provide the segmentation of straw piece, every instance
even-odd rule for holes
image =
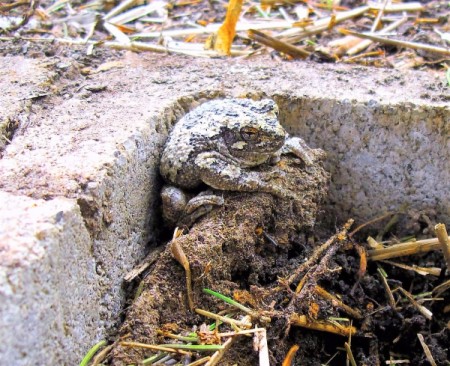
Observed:
[[[359,43],[351,48],[345,53],[350,56],[351,56],[356,54],[362,51],[368,47],[373,43],[373,42],[374,41],[366,39],[368,40],[363,40]],[[397,21],[387,26],[375,34],[381,35],[385,33],[390,32],[394,30],[406,22],[409,19],[405,16],[403,17]]]
[[[402,292],[411,303],[426,319],[431,320],[433,316],[432,312],[424,306],[420,305],[414,298],[413,295],[404,289],[400,287],[398,289]]]
[[[262,44],[272,48],[278,51],[283,53],[288,54],[294,58],[298,58],[303,59],[309,56],[310,53],[300,48],[279,40],[264,33],[257,30],[252,29],[248,31],[248,37]]]
[[[368,250],[368,259],[373,261],[377,260],[381,260],[398,257],[405,256],[427,252],[433,250],[439,249],[440,245],[438,239],[434,238],[435,239],[429,239],[418,241],[413,241],[405,243],[393,245],[382,249]]]
[[[391,4],[385,7],[384,8],[384,13],[400,12],[404,12],[423,11],[425,10],[424,6],[419,2],[410,2],[412,3],[407,3]],[[378,3],[369,3],[370,10],[380,10],[383,6],[382,4]]]
[[[280,33],[277,37],[278,39],[292,43],[295,43],[305,38],[315,34],[320,33],[328,29],[331,21],[334,21],[334,24],[337,24],[346,20],[359,16],[363,14],[369,10],[369,6],[363,6],[355,9],[343,12],[336,13],[334,17],[326,17],[315,21],[313,25],[300,28],[292,28]]]
[[[312,329],[320,331],[323,331],[348,337],[350,335],[354,335],[356,332],[356,328],[352,326],[344,326],[338,323],[329,321],[322,321],[309,319],[306,315],[293,314],[290,319],[291,325],[300,326],[305,328]]]
[[[126,12],[108,19],[110,23],[119,24],[125,24],[145,16],[160,9],[164,9],[167,4],[163,1],[155,1],[147,5],[136,7]]]
[[[217,32],[221,25],[217,23],[212,23],[200,28],[180,29],[154,32],[138,33],[133,36],[136,38],[148,38],[171,37],[176,37],[192,35],[207,34],[211,34]],[[292,23],[285,21],[266,21],[264,22],[238,22],[236,26],[236,32],[243,31],[247,31],[250,29],[264,30],[275,29],[279,29],[292,28]]]
[[[119,28],[114,25],[107,22],[104,22],[103,26],[110,34],[114,36],[119,43],[127,45],[131,44],[130,40]]]
[[[418,333],[417,336],[420,342],[425,354],[427,359],[430,363],[431,366],[437,366],[437,365],[433,357],[429,348],[425,342],[422,334]]]
[[[446,55],[450,56],[450,49],[434,46],[422,43],[411,42],[407,41],[396,40],[365,33],[360,33],[344,29],[339,29],[340,32],[346,35],[351,35],[385,44],[401,47],[414,49],[418,49],[430,52]]]
[[[125,0],[112,9],[111,8],[110,12],[103,17],[104,20],[107,20],[116,15],[121,13],[122,12],[126,9],[134,5],[137,1],[138,0]]]
[[[218,52],[205,50],[203,48],[203,44],[195,44],[183,42],[172,42],[165,46],[141,42],[135,41],[128,44],[124,44],[117,42],[87,41],[83,40],[77,40],[61,38],[44,38],[22,37],[0,37],[0,41],[23,40],[39,43],[50,43],[54,42],[62,44],[73,45],[85,45],[92,48],[95,47],[102,47],[120,50],[141,51],[149,51],[163,53],[170,53],[181,54],[200,57],[218,57],[222,56]],[[245,56],[250,54],[251,52],[237,49],[231,49],[231,55],[236,56]]]
[[[450,242],[445,225],[441,223],[440,223],[435,226],[435,231],[445,258],[447,265],[447,269],[450,274]]]

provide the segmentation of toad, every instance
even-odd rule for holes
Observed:
[[[213,205],[223,205],[223,198],[208,191],[195,195],[195,189],[205,185],[216,190],[269,193],[282,198],[297,198],[295,192],[286,189],[274,180],[275,176],[280,173],[258,171],[255,168],[264,164],[274,164],[278,162],[281,154],[293,153],[307,165],[313,165],[316,156],[301,138],[289,136],[278,121],[278,108],[274,101],[267,99],[256,101],[248,99],[224,99],[206,102],[184,116],[173,128],[166,143],[162,154],[160,168],[161,175],[170,185],[163,188],[162,193],[164,217],[169,222],[174,223],[179,221],[192,223],[197,218],[212,209]]]

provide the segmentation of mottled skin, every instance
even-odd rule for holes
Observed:
[[[271,100],[254,101],[249,99],[226,99],[211,101],[203,104],[182,118],[174,127],[166,143],[161,159],[160,171],[166,182],[183,189],[194,189],[203,183],[215,189],[234,191],[254,191],[270,193],[280,197],[295,197],[295,192],[288,191],[271,181],[273,174],[255,171],[251,169],[266,163],[273,163],[279,160],[280,154],[291,152],[302,158],[308,166],[313,160],[310,150],[300,138],[290,138],[278,121],[278,106]],[[162,192],[164,201],[178,200],[181,192],[175,193]],[[200,199],[205,202],[205,194]],[[199,206],[190,200],[189,203]],[[192,207],[186,210],[193,211]],[[174,204],[180,206],[176,201]]]

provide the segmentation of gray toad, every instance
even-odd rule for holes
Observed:
[[[311,149],[300,138],[288,136],[278,120],[278,108],[274,101],[268,99],[257,101],[246,99],[223,99],[204,103],[183,117],[174,127],[166,143],[161,159],[160,173],[168,183],[185,190],[192,190],[203,184],[218,190],[257,192],[265,192],[280,197],[295,197],[295,192],[289,191],[273,181],[273,173],[256,171],[251,169],[264,164],[273,164],[279,160],[281,153],[293,153],[302,159],[306,165],[311,165],[315,159]],[[224,202],[221,198],[205,192],[195,197],[186,197],[180,189],[173,187],[165,187],[162,192],[164,215],[170,221],[177,221],[181,216],[194,214],[194,219],[211,209],[211,205],[219,205]]]

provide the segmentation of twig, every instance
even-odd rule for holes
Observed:
[[[386,361],[386,365],[392,365],[397,366],[399,364],[410,364],[410,360],[406,359],[397,359],[395,360],[391,359]]]
[[[193,362],[188,364],[187,366],[199,366],[207,362],[211,359],[211,356],[207,356],[205,357],[204,357]]]
[[[45,9],[44,8],[44,12],[47,14],[50,14],[55,12],[59,10],[68,4],[70,0],[57,0],[54,2]]]
[[[169,338],[178,340],[189,343],[198,343],[200,342],[199,338],[195,336],[193,337],[186,336],[182,336],[177,334],[173,334],[169,332],[163,331],[159,329],[157,330],[157,334],[162,336],[166,338]]]
[[[346,223],[341,231],[330,238],[323,244],[314,251],[312,255],[308,259],[308,260],[298,267],[290,277],[288,278],[287,283],[290,284],[303,272],[308,269],[317,261],[318,261],[323,252],[327,250],[336,240],[340,240],[340,241],[345,239],[348,231],[354,221],[353,219],[349,219]]]
[[[105,16],[105,17],[110,23],[117,24],[125,24],[145,16],[150,13],[160,9],[164,8],[166,4],[161,1],[154,1],[147,5],[140,6],[133,8],[126,12],[119,15],[113,17]]]
[[[115,345],[116,344],[112,344],[106,347],[102,350],[94,357],[92,361],[91,366],[96,366],[100,364],[106,357],[111,350],[112,350]]]
[[[377,269],[382,281],[383,286],[388,296],[388,301],[392,309],[395,309],[396,305],[395,300],[389,285],[385,276],[379,267],[378,269]]]
[[[25,26],[33,15],[35,11],[39,4],[39,0],[31,0],[27,3],[29,3],[29,8],[22,17],[22,19],[19,23],[15,25],[11,25],[11,26],[6,28],[7,31],[13,31],[17,30],[22,27]],[[19,5],[22,5],[21,1]]]
[[[408,242],[394,245],[381,249],[368,250],[368,259],[374,261],[410,255],[423,253],[434,250],[439,249],[440,245],[438,239],[434,238],[435,239],[429,239],[417,241]]]
[[[450,289],[450,280],[448,280],[443,283],[435,287],[432,291],[434,296],[439,296],[444,292],[449,289]]]
[[[395,214],[395,212],[389,212],[382,215],[368,221],[362,224],[357,227],[351,232],[348,235],[350,238],[358,232],[363,228],[367,226],[383,220],[386,218],[391,216]]]
[[[223,344],[223,348],[212,355],[211,358],[205,366],[214,366],[218,363],[219,363],[223,356],[231,347],[234,342],[238,337],[234,336],[230,338]],[[242,322],[247,323],[249,323],[251,319],[250,320],[250,316],[245,316],[242,320]]]
[[[385,13],[400,12],[405,12],[422,11],[424,10],[424,6],[419,2],[413,2],[409,3],[406,3],[392,4],[383,8]],[[379,3],[369,3],[370,10],[380,10],[381,7]]]
[[[108,22],[103,22],[103,26],[118,42],[124,44],[129,45],[131,42],[128,36],[127,36],[116,26],[115,25]]]
[[[208,34],[216,33],[222,24],[213,23],[203,27],[199,28],[181,29],[162,31],[154,32],[138,33],[132,36],[135,38],[149,38],[172,37],[176,37],[193,35]],[[269,22],[238,22],[236,26],[236,32],[243,31],[247,31],[251,29],[263,30],[292,28],[292,23],[285,21],[271,21]]]
[[[343,311],[357,319],[362,319],[363,317],[360,311],[352,308],[344,303],[338,298],[319,286],[315,286],[314,289],[317,294],[323,298],[328,300],[332,302],[333,305],[342,309]]]
[[[369,6],[364,6],[348,11],[336,13],[335,17],[327,17],[315,21],[313,25],[300,28],[292,28],[278,34],[277,37],[279,39],[291,43],[295,43],[303,39],[312,35],[320,33],[328,29],[329,25],[333,18],[334,18],[334,23],[337,24],[346,20],[359,16],[363,14],[369,10]]]
[[[386,263],[406,270],[410,270],[415,272],[423,276],[430,275],[438,277],[441,273],[441,268],[435,267],[422,267],[415,265],[410,266],[405,264],[395,262],[388,260],[382,260],[383,263]]]
[[[210,359],[205,365],[206,366],[215,366],[222,358],[226,351],[228,351],[231,347],[234,342],[237,338],[238,337],[230,337],[223,345],[223,349],[217,351],[212,355]]]
[[[370,235],[367,239],[367,242],[371,249],[382,249],[383,247],[384,246],[372,237]]]
[[[347,326],[347,327],[335,322],[315,320],[310,319],[305,315],[292,314],[290,320],[290,324],[310,329],[327,332],[344,336],[354,335],[356,332],[356,328],[352,326]]]
[[[222,316],[202,309],[195,309],[195,310],[198,314],[214,319],[219,320],[225,323],[237,325],[237,326],[245,328],[250,328],[252,324],[250,322],[246,322],[233,319]],[[246,318],[248,317],[244,317],[244,319]]]
[[[189,262],[181,246],[178,241],[179,240],[174,239],[171,243],[171,251],[174,257],[183,267],[185,271],[186,282],[188,302],[189,308],[192,312],[194,309],[193,295],[192,286],[192,277]]]
[[[205,352],[214,351],[214,352],[223,348],[223,346],[218,344],[200,344],[196,345],[190,344],[181,344],[175,343],[177,344],[172,344],[162,345],[169,348],[172,348],[178,350],[186,350],[200,352]]]
[[[419,304],[410,293],[401,287],[399,287],[398,290],[400,290],[406,297],[411,303],[426,319],[431,320],[433,315],[431,311],[425,307]]]
[[[125,275],[124,280],[125,281],[129,283],[139,276],[148,269],[151,265],[157,261],[160,255],[165,248],[163,247],[165,246],[159,246],[151,251],[140,264]]]
[[[338,30],[343,34],[347,35],[351,35],[385,44],[401,47],[414,49],[418,49],[430,52],[446,55],[450,55],[450,50],[445,48],[430,45],[426,44],[406,41],[396,40],[391,39],[371,34],[363,33],[356,32],[345,29]]]
[[[28,0],[19,0],[19,1],[11,3],[0,3],[0,12],[7,12],[17,7],[28,5],[30,4],[30,1]]]
[[[105,20],[107,20],[116,15],[122,12],[126,9],[134,5],[137,1],[138,0],[125,0],[117,5],[117,6],[110,10],[108,14],[107,14],[102,18]]]
[[[344,345],[347,355],[348,358],[352,366],[356,366],[356,362],[354,358],[353,354],[350,347],[349,343],[345,342]]]
[[[356,54],[362,51],[372,44],[374,42],[371,40],[362,40],[361,42],[349,49],[346,53],[347,55],[351,56]],[[385,33],[393,31],[408,20],[408,16],[405,16],[400,19],[387,26],[378,32],[376,32],[376,34],[381,35]]]
[[[319,264],[314,267],[316,268],[310,268],[308,272],[300,282],[298,286],[289,303],[289,307],[296,301],[300,303],[302,302],[304,298],[308,293],[307,289],[312,286],[316,286],[318,281],[319,277],[325,273],[330,272],[329,266],[329,262],[331,259],[340,248],[347,238],[347,232],[353,222],[353,219],[350,219],[344,226],[342,230],[337,234],[331,238],[323,245],[319,249],[325,246],[328,242],[331,242],[330,246],[331,247],[327,247],[327,251],[325,255],[321,258]],[[332,246],[331,245],[334,241],[333,238],[335,238],[338,242]],[[314,257],[317,253],[315,251],[311,257]],[[308,263],[309,261],[305,262]]]
[[[230,55],[231,46],[236,33],[236,25],[239,19],[240,14],[242,9],[243,0],[229,0],[226,15],[223,23],[215,34],[206,43],[212,42],[214,50],[223,55]]]
[[[249,38],[283,53],[288,54],[294,58],[298,58],[303,59],[309,56],[310,53],[300,48],[279,40],[264,33],[254,29],[250,29],[247,34],[248,34]]]
[[[300,347],[296,344],[295,343],[289,350],[284,360],[283,361],[282,366],[291,366],[293,363],[295,355],[299,348]]]
[[[117,42],[90,41],[59,38],[51,38],[13,37],[0,37],[0,41],[22,40],[39,43],[51,43],[56,42],[56,43],[79,46],[102,47],[119,50],[140,51],[149,51],[161,53],[173,53],[201,57],[218,57],[222,55],[214,51],[203,50],[203,44],[197,44],[197,49],[193,48],[191,44],[180,42],[171,43],[166,46],[164,46],[135,41],[133,41],[129,44],[124,44]],[[248,51],[232,50],[231,51],[231,55],[236,56],[240,56],[249,55]],[[184,50],[181,46],[187,46]],[[189,44],[190,48],[186,48]]]
[[[373,24],[371,29],[371,33],[373,33],[376,31],[381,19],[381,18],[383,15],[386,7],[390,1],[391,0],[384,0],[382,7],[378,10],[378,13],[376,18]]]
[[[299,282],[295,290],[295,294],[299,294],[302,290],[306,282],[309,278],[310,277],[310,273],[317,267],[315,266],[314,266],[308,270],[308,271],[302,278]],[[291,301],[291,304],[294,299],[294,296]]]
[[[251,328],[253,329],[249,329],[241,330],[237,332],[232,332],[218,333],[218,336],[221,337],[227,337],[241,335],[250,335],[265,330],[265,328]]]
[[[430,361],[431,366],[437,366],[437,365],[431,353],[429,348],[425,342],[422,334],[418,333],[417,336],[420,342],[425,354],[428,361],[429,363]]]
[[[435,229],[436,235],[438,239],[446,261],[447,267],[448,272],[450,273],[450,242],[445,225],[441,223],[440,223],[435,226]]]
[[[385,54],[384,53],[382,50],[375,50],[377,51],[368,52],[364,53],[354,56],[344,59],[343,62],[351,64],[361,59],[364,59],[370,57],[377,56],[379,57]]]
[[[354,243],[354,247],[358,254],[360,258],[359,268],[358,271],[358,278],[360,279],[365,275],[367,268],[367,252],[365,248],[361,245]]]

